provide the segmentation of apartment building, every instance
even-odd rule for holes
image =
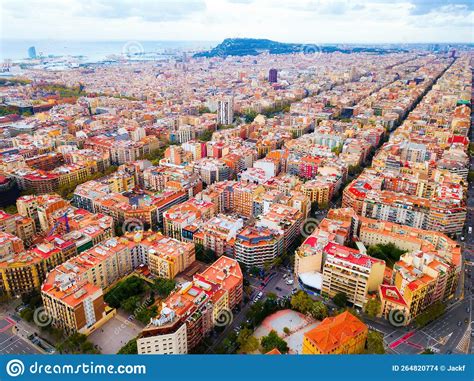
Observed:
[[[256,228],[263,227],[278,232],[284,236],[284,249],[288,250],[300,233],[300,225],[303,220],[303,214],[298,209],[288,206],[276,203],[272,203],[269,207],[267,211],[259,216],[255,224]]]
[[[131,250],[132,258],[131,258],[133,267],[137,267],[141,264],[146,264],[153,275],[163,278],[170,279],[174,279],[177,274],[183,271],[191,265],[195,260],[195,251],[194,244],[188,242],[184,242],[165,236],[160,233],[144,232],[138,232],[125,235],[135,243]]]
[[[163,220],[164,234],[177,240],[192,241],[194,232],[195,231],[208,220],[214,216],[215,212],[215,205],[211,202],[200,200],[194,198],[171,207],[165,212],[163,214]]]
[[[378,292],[378,286],[382,284],[385,268],[385,262],[381,260],[362,254],[357,250],[331,242],[323,250],[325,257],[323,268],[323,277],[322,294],[333,297],[340,292],[344,293],[347,297],[349,302],[356,306],[361,308],[367,303],[368,292]]]
[[[54,326],[64,330],[68,335],[76,332],[88,334],[100,326],[106,319],[106,314],[102,288],[86,281],[81,278],[80,273],[80,269],[73,264],[65,263],[49,273],[41,288],[41,293],[44,307],[47,312],[48,316],[52,318]]]
[[[48,272],[56,266],[75,254],[77,250],[73,241],[56,240],[51,242],[45,242],[37,245],[25,251],[23,245],[20,245],[19,238],[7,233],[0,233],[1,246],[5,245],[0,261],[1,290],[0,291],[8,297],[20,296],[29,293],[35,289],[39,289]]]
[[[230,258],[222,257],[202,273],[195,275],[193,281],[184,283],[177,289],[163,302],[160,315],[150,321],[149,325],[144,328],[137,341],[138,354],[186,354],[199,343],[211,330],[222,312],[231,308],[241,301],[243,285],[243,277],[238,263]]]
[[[263,267],[265,263],[269,263],[279,256],[283,254],[284,248],[284,239],[283,234],[277,231],[273,231],[265,227],[247,226],[237,234],[235,242],[235,259],[246,266],[253,267]]]
[[[225,255],[229,257],[234,257],[234,252],[235,240],[238,233],[243,228],[244,224],[243,220],[240,218],[219,214],[212,218],[200,227],[199,231],[193,235],[193,242],[203,245],[204,248],[211,250],[219,256]]]
[[[222,256],[201,273],[194,276],[194,280],[208,282],[219,285],[220,287],[228,292],[228,308],[232,309],[241,303],[243,298],[243,274],[237,261],[228,257]]]
[[[214,184],[212,183],[228,180],[230,179],[230,169],[225,163],[225,162],[219,159],[210,158],[207,158],[194,162],[193,167],[193,171],[199,174],[203,182],[207,185]]]

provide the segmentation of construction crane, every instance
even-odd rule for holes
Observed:
[[[49,232],[48,231],[47,237],[50,237],[55,231],[59,225],[62,219],[63,220],[65,221],[66,232],[69,233],[70,231],[69,222],[67,212],[65,213],[59,218],[58,218],[56,222]]]

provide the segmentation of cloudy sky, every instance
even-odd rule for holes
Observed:
[[[473,22],[474,18],[474,0],[227,0],[6,0],[1,0],[2,39],[53,39],[86,41],[177,40],[219,41],[227,37],[245,37],[268,38],[280,41],[295,42],[329,43],[338,42],[356,43],[361,42],[474,42]]]

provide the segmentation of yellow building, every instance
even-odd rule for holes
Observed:
[[[0,294],[4,294],[8,297],[19,296],[40,288],[42,281],[45,279],[47,272],[64,261],[65,255],[72,250],[76,250],[75,246],[65,242],[64,248],[60,248],[48,243],[38,245],[32,249],[25,251],[20,239],[7,233],[0,233],[0,245],[2,249],[0,253]]]
[[[253,215],[253,201],[259,196],[265,194],[265,187],[251,183],[244,183],[240,182],[234,187],[234,191],[233,195],[234,199],[234,212],[238,214],[243,216],[250,217]]]
[[[328,204],[332,197],[334,189],[334,184],[330,182],[323,180],[310,180],[303,184],[301,188],[302,192],[312,201],[310,202],[315,202],[319,204]]]
[[[379,298],[381,302],[381,307],[378,316],[389,320],[392,311],[397,311],[403,319],[403,325],[407,325],[411,319],[409,308],[405,300],[396,286],[392,285],[386,285],[384,284],[379,287]]]
[[[150,272],[156,276],[168,279],[173,279],[178,273],[183,271],[195,261],[195,249],[193,243],[179,241],[165,236],[160,233],[145,233],[145,237],[141,237],[141,241],[136,241],[136,245],[132,250],[132,254],[144,257],[136,262],[146,262],[145,257],[147,257],[148,265]],[[130,232],[127,236],[130,236]]]
[[[320,325],[304,334],[302,354],[357,354],[363,352],[367,338],[368,332],[368,327],[356,317],[346,311],[334,317],[329,317],[323,320]]]
[[[436,285],[435,279],[423,273],[419,276],[411,274],[411,271],[404,271],[404,270],[400,260],[394,267],[395,276],[394,283],[396,287],[400,290],[405,300],[409,307],[410,317],[415,317],[426,309],[432,302],[432,295]]]

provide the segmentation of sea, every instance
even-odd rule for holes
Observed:
[[[51,40],[0,40],[0,61],[10,59],[14,61],[28,58],[28,48],[34,46],[38,56],[48,57],[81,56],[87,61],[93,62],[102,60],[111,55],[130,54],[135,54],[139,53],[148,54],[159,54],[183,51],[206,50],[218,44],[218,42],[208,41],[142,41],[138,40],[124,41],[73,41]]]

